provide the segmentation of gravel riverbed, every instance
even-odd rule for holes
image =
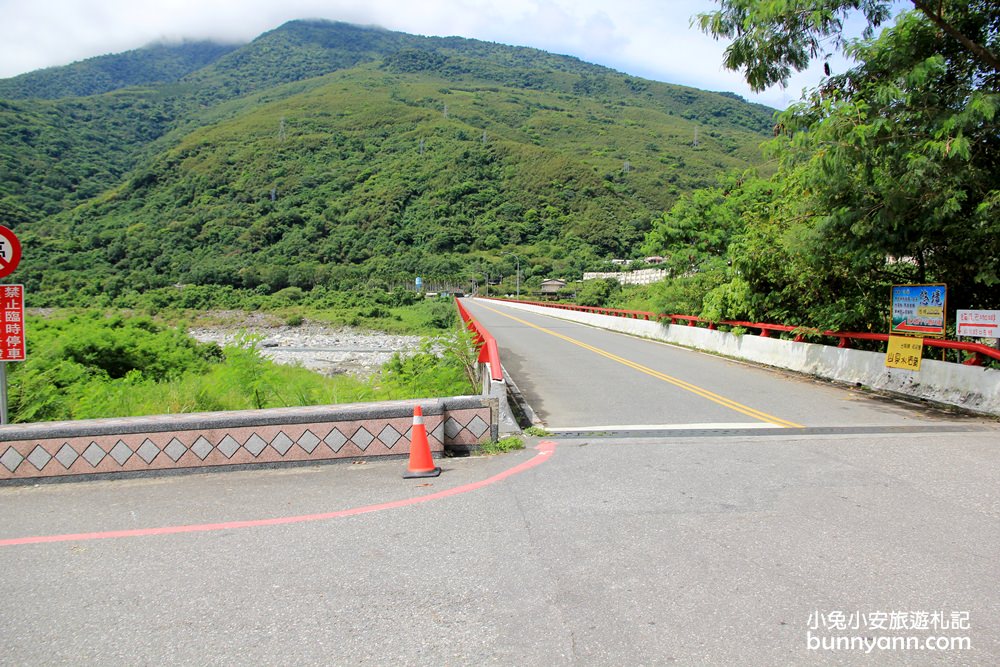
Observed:
[[[371,376],[397,352],[411,353],[419,347],[421,339],[417,336],[400,335],[333,326],[308,321],[298,326],[277,325],[250,320],[243,326],[224,325],[196,326],[189,330],[190,335],[201,342],[212,342],[222,345],[232,344],[245,332],[263,337],[260,347],[261,354],[279,364],[298,364],[311,370],[332,376],[345,373],[357,376]]]

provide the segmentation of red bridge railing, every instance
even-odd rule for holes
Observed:
[[[501,381],[503,376],[497,344],[492,335],[475,318],[471,316],[458,299],[454,299],[460,316],[473,335],[479,354],[478,359],[479,363],[489,363],[492,380]]]
[[[794,341],[801,342],[808,334],[838,339],[838,348],[850,348],[852,340],[878,341],[886,342],[890,339],[888,334],[864,332],[841,332],[777,324],[729,320],[711,321],[695,316],[672,314],[659,314],[643,311],[584,306],[573,304],[506,299],[494,299],[500,301],[505,301],[565,310],[594,313],[619,317],[652,321],[668,321],[672,324],[683,322],[690,326],[706,325],[708,329],[714,330],[719,325],[723,325],[758,330],[761,337],[770,337],[775,334],[794,333]],[[938,348],[959,350],[971,354],[970,358],[963,363],[967,365],[983,365],[988,357],[1000,361],[1000,350],[976,343],[944,339],[924,338],[924,345]]]

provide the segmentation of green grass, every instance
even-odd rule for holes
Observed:
[[[524,442],[522,438],[515,436],[509,436],[494,442],[490,441],[485,443],[480,446],[480,452],[485,455],[495,455],[517,450],[524,449]]]
[[[192,412],[252,409],[404,399],[473,394],[477,391],[471,379],[474,355],[468,334],[457,325],[425,338],[417,352],[408,355],[396,354],[379,372],[366,379],[346,375],[327,377],[300,367],[275,364],[262,356],[258,347],[261,337],[247,334],[235,344],[220,348],[213,344],[201,344],[188,337],[181,327],[171,327],[144,317],[88,312],[45,318],[33,316],[28,321],[29,361],[10,365],[10,419],[16,423]]]

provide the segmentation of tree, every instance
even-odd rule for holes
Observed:
[[[717,0],[721,9],[697,15],[694,20],[702,30],[716,38],[733,39],[725,53],[724,65],[731,70],[744,70],[746,80],[756,92],[778,83],[786,84],[792,70],[800,71],[806,68],[812,59],[829,56],[831,51],[847,48],[848,43],[843,36],[844,20],[853,13],[860,13],[867,22],[863,38],[872,39],[875,30],[890,18],[893,3],[889,0]],[[912,0],[913,6],[932,24],[979,61],[982,66],[995,71],[1000,70],[1000,59],[996,55],[995,45],[997,32],[995,3],[990,0],[961,1],[957,0]],[[970,17],[992,18],[991,39],[983,39],[983,32],[967,22]]]
[[[773,181],[782,195],[767,218],[751,217],[730,248],[733,271],[724,293],[740,297],[714,300],[723,311],[742,308],[760,316],[791,317],[815,325],[881,329],[887,285],[902,281],[948,283],[952,307],[995,307],[1000,304],[1000,180],[996,167],[1000,152],[996,121],[1000,98],[1000,72],[995,59],[1000,31],[1000,6],[990,2],[914,2],[915,10],[903,13],[877,36],[848,42],[838,36],[847,12],[862,11],[871,30],[885,20],[888,2],[824,0],[773,2],[721,0],[722,10],[700,17],[703,26],[717,36],[736,35],[727,53],[727,66],[745,66],[749,83],[758,88],[783,79],[822,52],[824,38],[832,41],[859,64],[841,75],[828,77],[802,100],[779,116],[776,135],[768,149],[781,166]],[[823,301],[818,285],[829,291]],[[878,309],[863,304],[875,300]]]
[[[725,256],[733,236],[745,228],[744,214],[772,197],[770,182],[748,173],[723,177],[719,187],[705,188],[683,195],[672,208],[653,224],[643,246],[643,252],[648,255],[662,255],[666,257],[669,269],[676,275],[697,272],[700,266],[707,261]]]

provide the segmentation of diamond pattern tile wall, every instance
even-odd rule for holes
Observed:
[[[456,438],[463,428],[463,425],[453,417],[450,417],[445,423],[445,435],[450,439]]]
[[[170,441],[163,451],[170,459],[176,463],[188,450],[182,442],[175,437]]]
[[[477,414],[468,424],[466,428],[478,438],[480,437],[490,429],[490,425],[480,417]]]
[[[37,470],[41,471],[44,467],[53,457],[40,445],[37,445],[28,456],[27,459]]]
[[[83,454],[83,458],[95,468],[100,464],[107,454],[103,449],[94,442],[91,442]]]
[[[378,439],[390,449],[403,437],[391,424],[384,427],[378,436]]]
[[[136,451],[136,454],[148,464],[152,463],[152,462],[160,452],[160,450],[148,437]]]
[[[296,443],[308,454],[312,454],[315,449],[321,441],[319,437],[307,429],[300,437]]]
[[[258,457],[267,445],[267,442],[255,433],[244,445],[247,450],[255,457]]]
[[[64,443],[57,453],[55,457],[67,470],[76,462],[80,455],[68,443]]]
[[[12,447],[8,447],[4,453],[0,457],[0,463],[12,473],[16,471],[25,458]]]
[[[128,420],[107,420],[108,431],[87,437],[68,437],[46,440],[0,442],[0,479],[50,476],[232,465],[260,462],[305,461],[357,456],[360,451],[370,455],[388,454],[395,448],[408,447],[411,437],[410,418],[397,416],[393,418],[369,418],[330,423],[292,423],[209,429],[202,431],[156,431],[165,421],[163,417],[150,419],[150,431],[113,434]],[[466,444],[490,431],[489,409],[450,410],[445,416],[430,415],[427,419],[432,448],[438,449],[452,438]]]
[[[200,460],[204,461],[213,449],[212,444],[205,438],[201,435],[192,446],[191,450]]]
[[[330,432],[323,440],[331,449],[334,453],[338,453],[346,443],[348,440],[338,429],[334,428]]]
[[[283,432],[279,432],[270,443],[270,444],[280,455],[285,456],[294,443],[295,442]]]
[[[351,441],[355,443],[364,452],[375,438],[373,435],[363,427],[360,427],[351,437]]]
[[[228,435],[218,444],[218,449],[226,458],[231,459],[234,454],[238,451],[241,445],[232,436]]]
[[[120,466],[124,466],[133,453],[133,450],[126,445],[122,440],[119,440],[111,450],[110,455]]]

